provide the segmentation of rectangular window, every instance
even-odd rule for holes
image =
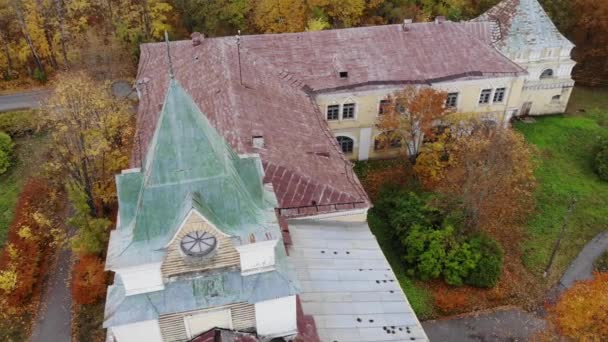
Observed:
[[[446,101],[446,107],[450,108],[454,108],[457,106],[458,94],[457,92],[453,93],[448,93]]]
[[[339,118],[339,105],[328,105],[327,108],[327,120],[329,121],[338,120]]]
[[[348,103],[343,105],[342,115],[342,119],[354,119],[355,115],[355,104],[353,103]]]
[[[504,101],[505,94],[506,92],[506,88],[497,88],[495,91],[493,99],[494,104],[495,103],[500,103]]]
[[[492,89],[483,89],[481,92],[481,94],[479,100],[479,104],[487,104],[490,102],[490,98],[492,91]]]
[[[390,103],[390,101],[385,99],[386,100],[380,100],[379,107],[378,115],[382,115],[387,113],[387,110]]]

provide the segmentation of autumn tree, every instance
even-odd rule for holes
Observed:
[[[89,207],[87,195],[79,187],[69,184],[68,187],[69,200],[73,208],[73,214],[69,217],[68,224],[76,228],[76,234],[72,237],[70,242],[73,250],[81,255],[92,254],[99,254],[105,249],[108,238],[107,230],[110,226],[110,221],[105,218],[96,218],[91,215],[91,208]]]
[[[202,0],[175,0],[173,3],[180,14],[183,24],[190,33],[195,31],[202,32],[207,36],[223,36],[236,34],[238,30],[244,30],[247,28],[248,18],[254,2],[247,0],[218,0],[214,1]]]
[[[103,298],[106,292],[107,274],[105,273],[103,261],[99,258],[94,256],[83,256],[75,265],[72,274],[72,296],[78,304],[89,304],[94,303]]]
[[[427,87],[406,86],[403,90],[397,91],[388,97],[387,103],[383,105],[382,112],[377,121],[376,127],[383,133],[377,138],[380,147],[399,146],[406,152],[411,161],[415,163],[425,138],[433,138],[435,134],[434,128],[440,119],[451,112],[445,105],[447,93]]]
[[[305,1],[301,0],[260,0],[255,3],[253,14],[253,21],[255,25],[261,32],[268,33],[295,32],[301,32],[306,28],[307,20],[307,6]]]
[[[534,176],[533,149],[526,142],[521,134],[509,128],[487,126],[480,122],[473,131],[460,135],[452,134],[456,138],[446,147],[449,155],[449,165],[439,171],[439,184],[433,189],[457,199],[457,203],[465,213],[470,223],[490,229],[495,228],[500,231],[514,222],[523,218],[533,210],[533,193],[536,183]]]
[[[366,0],[310,0],[308,5],[312,8],[316,8],[322,11],[327,16],[332,27],[351,27],[359,24],[366,8]]]
[[[108,84],[99,84],[82,72],[60,75],[55,83],[54,94],[49,98],[46,108],[48,125],[52,127],[54,166],[64,170],[74,184],[82,189],[88,198],[88,203],[94,216],[97,216],[97,203],[108,204],[114,201],[115,195],[114,175],[128,166],[128,158],[133,137],[133,111],[128,102],[114,98]]]
[[[593,279],[575,283],[572,287],[562,294],[555,306],[550,309],[549,319],[556,327],[561,334],[577,341],[603,341],[608,340],[608,273],[596,273]]]

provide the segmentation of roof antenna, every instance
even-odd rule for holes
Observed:
[[[170,47],[168,35],[167,31],[165,29],[164,33],[166,45],[167,54],[168,58],[169,68],[169,75],[171,79],[174,79],[174,75],[172,62],[170,52]]]
[[[238,30],[237,33],[236,39],[237,49],[238,61],[239,71],[239,75],[241,87],[243,85],[242,74],[241,64],[240,51],[240,30]]]

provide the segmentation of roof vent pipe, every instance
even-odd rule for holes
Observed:
[[[204,38],[204,35],[198,32],[194,32],[191,34],[192,44],[193,46],[197,46],[201,44]]]
[[[446,21],[446,17],[444,16],[437,16],[435,19],[435,24],[440,24],[445,22]]]
[[[413,20],[411,19],[404,19],[402,26],[403,31],[406,32],[410,30],[409,25],[413,23]]]
[[[262,132],[258,130],[254,130],[252,133],[252,146],[255,148],[259,149],[264,148],[265,144],[263,134]]]

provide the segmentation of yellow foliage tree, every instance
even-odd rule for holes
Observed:
[[[360,23],[363,15],[366,8],[366,4],[365,0],[310,0],[310,8],[319,8],[329,17],[334,26],[341,27],[351,27]],[[376,2],[369,4],[374,7],[378,5]]]
[[[256,2],[253,13],[253,21],[256,27],[261,31],[267,33],[300,32],[305,30],[307,23],[307,9],[306,2],[302,0],[260,0]]]
[[[556,305],[550,309],[549,320],[553,322],[561,334],[578,341],[604,341],[608,340],[608,273],[596,273],[593,279],[576,283],[562,295]]]
[[[90,200],[89,206],[95,214],[96,203],[109,204],[115,199],[114,175],[128,166],[129,155],[134,132],[133,123],[133,111],[128,102],[114,98],[108,84],[99,84],[82,72],[59,75],[55,84],[55,90],[46,107],[47,115],[47,124],[52,127],[55,161],[58,167],[64,169],[70,177],[86,194]]]

